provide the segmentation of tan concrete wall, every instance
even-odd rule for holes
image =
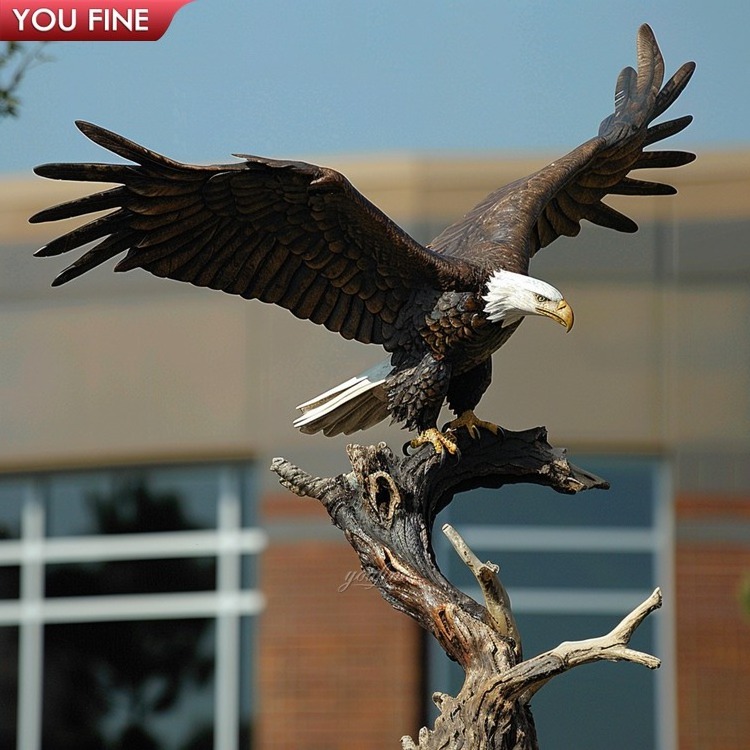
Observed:
[[[290,426],[296,404],[383,358],[382,350],[345,341],[282,310],[154,278],[139,271],[116,276],[106,267],[60,289],[51,289],[48,282],[66,264],[60,259],[31,259],[33,245],[55,235],[57,227],[25,225],[26,215],[71,193],[70,187],[41,181],[0,181],[0,469],[198,456],[284,453],[341,469],[339,446],[348,441],[298,436]],[[750,343],[745,331],[750,299],[743,281],[656,286],[652,280],[614,283],[565,280],[563,290],[576,311],[576,325],[570,335],[540,319],[528,320],[494,360],[495,380],[479,410],[481,415],[515,429],[545,423],[556,442],[624,449],[672,450],[676,447],[733,444],[748,450]],[[438,161],[397,159],[355,163],[339,160],[356,184],[399,222],[446,214],[449,220],[492,187],[541,162],[515,161],[508,166],[492,160]],[[750,208],[735,195],[750,184],[748,153],[705,160],[700,169],[674,172],[684,193],[668,205],[678,225],[689,206],[705,218],[714,211],[717,220],[750,216]],[[355,439],[403,442],[406,434],[382,427]],[[629,202],[648,218],[662,210],[651,200]],[[640,243],[654,240],[639,234]]]
[[[10,305],[0,315],[2,377],[0,381],[0,460],[4,465],[74,461],[97,462],[122,456],[246,452],[325,439],[297,436],[289,425],[296,404],[346,378],[382,357],[379,349],[346,342],[281,310],[187,287],[187,293],[54,305],[55,289],[48,292],[43,306]],[[750,298],[743,287],[662,290],[641,284],[569,285],[565,292],[576,310],[577,323],[570,335],[543,319],[529,319],[494,359],[494,381],[479,411],[513,429],[546,423],[556,439],[579,444],[607,443],[610,447],[660,449],[684,443],[697,444],[747,440],[750,349],[744,326],[750,314]],[[367,441],[388,436],[380,428],[367,435]]]

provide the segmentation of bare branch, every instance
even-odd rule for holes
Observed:
[[[577,666],[603,660],[610,661],[627,661],[643,665],[650,669],[657,669],[660,665],[660,660],[655,656],[628,648],[629,641],[637,628],[650,613],[661,606],[662,602],[661,590],[657,588],[645,601],[640,604],[625,617],[608,633],[599,637],[577,641],[563,642],[553,649],[520,664],[506,675],[506,679],[516,683],[518,689],[524,692],[523,700],[527,700],[553,677]]]
[[[649,597],[624,618],[614,629],[604,636],[585,640],[561,643],[553,652],[559,655],[569,668],[599,660],[617,661],[622,660],[637,663],[654,670],[660,666],[660,660],[652,655],[633,650],[627,647],[634,632],[647,616],[662,605],[661,591],[658,587]]]
[[[513,642],[516,655],[518,659],[522,658],[521,637],[511,607],[510,598],[498,575],[499,571],[499,566],[490,562],[482,563],[469,547],[457,531],[449,524],[445,524],[442,529],[445,534],[458,554],[469,568],[476,579],[484,596],[485,604],[493,625],[498,633]]]

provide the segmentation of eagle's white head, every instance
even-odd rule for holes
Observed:
[[[485,302],[485,311],[489,320],[493,322],[498,322],[503,326],[508,325],[527,315],[541,315],[549,317],[561,324],[569,331],[573,325],[574,319],[572,310],[559,291],[548,283],[528,276],[500,269],[493,272],[486,282],[486,293],[482,298]]]

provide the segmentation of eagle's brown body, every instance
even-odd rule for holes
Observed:
[[[561,235],[576,236],[583,219],[620,231],[635,232],[636,224],[601,201],[607,194],[666,195],[675,192],[671,186],[631,179],[629,171],[646,167],[675,167],[690,162],[694,155],[679,151],[644,151],[646,147],[678,132],[690,123],[690,116],[651,125],[677,98],[693,73],[693,63],[684,64],[662,88],[664,63],[650,28],[642,26],[638,35],[638,71],[626,67],[618,78],[614,113],[602,122],[597,136],[535,174],[497,190],[425,247],[413,240],[334,171],[308,164],[242,156],[243,161],[227,165],[193,166],[175,162],[97,126],[79,122],[80,129],[95,142],[136,164],[50,164],[37,168],[37,174],[56,179],[120,183],[118,187],[40,212],[31,221],[51,221],[109,208],[113,211],[49,243],[38,255],[55,255],[99,241],[56,278],[55,284],[65,283],[110,258],[125,253],[115,270],[142,268],[154,274],[280,305],[349,339],[382,345],[392,356],[389,363],[302,407],[315,415],[298,419],[303,431],[348,432],[368,426],[388,415],[412,429],[433,428],[445,399],[457,414],[474,408],[491,381],[491,354],[504,344],[526,314],[544,314],[572,326],[571,310],[531,283],[524,283],[532,255]],[[506,314],[504,296],[514,297],[515,291],[497,290],[509,280],[517,279],[522,300]]]

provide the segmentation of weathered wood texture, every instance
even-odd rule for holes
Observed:
[[[450,658],[460,663],[466,674],[464,685],[456,698],[440,693],[433,697],[441,712],[432,729],[422,728],[417,741],[402,737],[404,749],[533,750],[538,747],[529,702],[532,695],[551,678],[576,665],[603,659],[635,661],[655,669],[657,658],[627,649],[628,638],[644,617],[661,603],[658,591],[604,637],[561,645],[549,652],[524,661],[521,640],[505,590],[497,575],[498,567],[478,560],[452,527],[442,529],[477,579],[485,600],[481,605],[451,584],[436,565],[431,536],[435,517],[459,492],[478,487],[495,487],[522,482],[536,483],[569,494],[588,489],[607,489],[607,482],[569,463],[563,450],[549,445],[544,427],[495,436],[484,430],[476,441],[464,431],[457,433],[461,456],[436,455],[431,446],[422,448],[413,455],[397,456],[383,443],[376,446],[349,445],[347,451],[353,471],[331,478],[315,478],[282,458],[275,459],[272,465],[282,484],[296,494],[319,500],[358,554],[363,570],[389,604],[410,616],[435,637]]]

